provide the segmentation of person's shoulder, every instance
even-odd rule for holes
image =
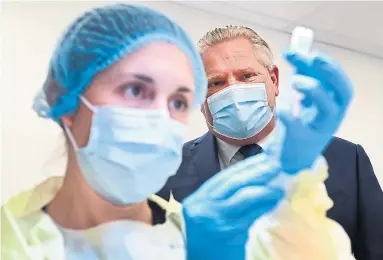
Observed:
[[[358,145],[352,142],[338,137],[334,137],[333,139],[328,146],[328,149],[350,149],[355,150],[357,146]]]
[[[208,132],[203,135],[197,138],[191,140],[185,143],[184,146],[185,147],[191,148],[192,147],[199,144],[203,139],[207,137],[208,134],[209,136],[209,132]]]
[[[210,138],[214,138],[214,135],[209,132],[206,132],[206,133],[199,137],[189,141],[184,144],[184,148],[189,148],[189,149],[199,144],[203,141],[208,141],[212,139]]]
[[[46,200],[51,197],[46,195],[51,193],[50,189],[60,184],[61,180],[59,178],[51,177],[46,180],[42,183],[29,190],[23,191],[12,197],[1,207],[1,214],[2,234],[8,239],[2,239],[1,243],[2,251],[2,256],[5,259],[30,259],[30,248],[46,254],[47,259],[65,259],[63,238],[58,227],[54,222],[47,214],[43,212],[42,208],[45,204]],[[33,240],[33,245],[29,242]]]
[[[205,138],[209,135],[209,132],[197,138],[191,140],[185,143],[184,142],[183,148],[183,152],[184,156],[188,154],[188,152],[189,152]]]
[[[34,213],[39,211],[45,206],[52,200],[62,184],[63,178],[60,176],[54,176],[46,178],[43,182],[38,184],[27,190],[23,190],[17,194],[9,198],[3,206],[7,208],[16,218],[20,218]]]
[[[188,149],[192,148],[195,144],[195,142],[199,139],[197,138],[192,140],[191,140],[185,143],[184,143],[183,147],[184,149]]]
[[[352,160],[353,161],[357,160],[358,149],[358,145],[352,142],[338,137],[334,137],[332,141],[329,144],[323,154],[328,162],[330,164],[348,162],[349,164]]]

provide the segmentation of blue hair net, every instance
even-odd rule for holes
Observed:
[[[89,85],[97,73],[104,69],[138,48],[153,42],[164,41],[172,43],[179,47],[190,59],[193,69],[196,93],[194,103],[194,107],[202,103],[206,97],[207,85],[205,72],[201,58],[193,43],[181,27],[162,14],[145,7],[125,4],[115,4],[93,9],[85,13],[74,21],[57,45],[56,49],[50,62],[48,76],[42,89],[35,98],[34,109],[40,116],[51,118],[57,121],[63,116],[70,114],[76,110],[79,104],[79,97]]]

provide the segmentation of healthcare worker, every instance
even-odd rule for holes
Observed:
[[[202,63],[192,44],[181,28],[162,15],[147,8],[120,4],[94,9],[84,14],[73,23],[60,41],[51,61],[48,76],[42,92],[36,99],[35,109],[40,115],[57,121],[65,132],[68,142],[68,162],[64,178],[50,178],[31,190],[19,194],[2,207],[2,259],[184,259],[244,259],[252,256],[252,250],[247,253],[247,244],[258,245],[257,240],[249,240],[249,229],[255,221],[274,209],[284,197],[287,188],[281,182],[281,177],[292,177],[310,169],[341,122],[349,102],[349,89],[343,83],[337,91],[345,94],[340,105],[327,98],[326,93],[319,91],[319,99],[312,97],[323,113],[311,123],[317,125],[314,129],[293,120],[289,113],[280,115],[286,128],[280,140],[272,140],[264,155],[251,158],[219,174],[204,185],[181,205],[173,200],[167,202],[151,195],[159,190],[180,165],[185,126],[191,109],[201,104],[206,96],[206,82]],[[302,146],[311,143],[302,155],[288,149],[292,144]],[[156,207],[164,207],[167,219],[164,223],[159,215],[153,214]],[[294,131],[306,131],[305,136],[293,136]],[[309,95],[308,86],[303,84],[300,91]]]
[[[49,178],[39,185],[12,198],[2,208],[2,260],[49,259],[53,260],[68,259],[136,259],[201,259],[185,254],[184,226],[193,226],[193,216],[181,218],[179,204],[165,201],[151,194],[156,193],[175,172],[181,163],[186,124],[192,109],[200,106],[206,97],[207,84],[202,62],[190,39],[180,27],[163,15],[147,8],[124,4],[116,4],[92,9],[76,19],[59,41],[50,62],[47,78],[42,90],[37,97],[34,108],[39,115],[56,121],[62,128],[66,136],[68,160],[64,177]],[[238,209],[255,208],[259,210],[242,213],[248,225],[241,225],[241,233],[247,233],[248,228],[258,217],[274,208],[283,197],[283,189],[264,187],[261,193],[248,194],[248,204],[235,204]],[[209,238],[205,233],[189,229],[186,239],[191,246],[186,249],[197,250],[193,245]],[[154,209],[160,207],[166,209],[167,217],[154,214]],[[231,257],[238,260],[238,252],[234,253]],[[195,204],[189,203],[188,209],[195,208]],[[238,247],[245,248],[242,240]],[[222,217],[216,216],[217,222]]]

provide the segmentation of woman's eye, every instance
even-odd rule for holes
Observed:
[[[169,106],[170,110],[174,110],[177,111],[182,112],[186,110],[188,106],[186,102],[182,99],[175,99],[170,101]]]
[[[125,88],[124,93],[125,96],[131,98],[139,98],[143,97],[145,93],[144,92],[144,87],[142,85],[138,84],[131,84]]]

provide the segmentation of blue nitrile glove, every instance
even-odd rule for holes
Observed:
[[[316,52],[308,56],[302,54],[287,52],[284,57],[296,68],[296,75],[293,76],[292,83],[293,88],[303,94],[304,98],[301,103],[301,110],[299,116],[293,117],[291,111],[279,111],[278,115],[280,119],[285,127],[285,135],[282,146],[280,161],[285,172],[294,173],[311,166],[315,160],[325,149],[340,125],[344,117],[353,95],[353,89],[350,81],[348,77],[337,62],[323,53]],[[315,110],[315,114],[311,113]]]
[[[222,171],[214,176],[205,183],[195,192],[186,198],[183,202],[183,214],[185,222],[187,250],[187,260],[241,260],[245,259],[245,248],[248,237],[248,231],[253,222],[266,213],[274,209],[284,196],[284,191],[277,188],[268,187],[267,184],[274,179],[280,171],[280,164],[271,160],[265,154],[261,154],[237,163],[229,168]]]

